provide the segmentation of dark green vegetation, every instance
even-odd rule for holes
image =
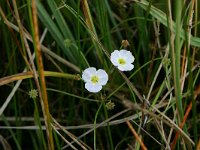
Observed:
[[[0,149],[32,150],[53,149],[104,149],[108,150],[137,149],[175,149],[179,150],[200,148],[200,113],[198,109],[200,105],[199,97],[200,91],[199,77],[200,53],[200,31],[199,21],[200,1],[194,0],[188,1],[178,0],[174,1],[166,0],[140,0],[67,0],[63,1],[57,0],[24,0],[16,1],[1,0],[0,5],[0,107]],[[80,79],[82,71],[90,66],[105,70],[109,76],[108,82],[98,94],[89,93],[84,86],[84,82]],[[123,49],[131,51],[135,58],[135,68],[128,72],[121,72],[111,64],[109,56],[116,49]],[[33,89],[37,89],[39,96],[31,98],[29,93]],[[116,106],[111,110],[106,107],[109,102],[113,102]],[[122,44],[122,40],[128,40],[129,46]]]

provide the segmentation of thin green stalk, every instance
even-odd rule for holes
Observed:
[[[139,54],[135,56],[141,57],[139,55],[143,55],[143,61],[146,62],[149,60],[150,52],[148,49],[149,41],[148,29],[146,28],[148,28],[147,23],[147,14],[149,14],[149,10],[150,10],[151,5],[150,2],[146,11],[146,17],[145,14],[144,10],[140,8],[141,7],[136,4],[137,5],[133,5],[134,7],[133,6],[134,10],[134,13],[135,15],[146,19],[142,20],[138,19],[136,21],[137,28],[139,31],[139,36],[138,34],[139,42],[138,51],[137,51],[138,53]],[[145,74],[141,74],[142,76]],[[145,54],[147,55],[144,55]]]
[[[158,99],[161,95],[163,91],[165,84],[165,79],[160,86],[160,87],[152,103],[150,104],[153,106],[155,106],[156,102],[157,104]]]
[[[169,26],[168,15],[164,13],[164,12],[157,8],[152,5],[150,10],[150,14],[157,19],[159,19],[157,20],[165,26],[169,28]],[[200,38],[191,36],[191,45],[193,46],[200,47]],[[138,2],[137,4],[141,6],[141,8],[146,10],[149,5],[149,3],[145,0],[141,0],[140,2],[136,0],[134,0]],[[180,28],[180,38],[184,40],[185,40],[185,34],[186,34],[185,30],[182,29],[184,28]],[[172,27],[170,27],[173,32],[176,33],[176,27],[174,22],[172,21],[171,20]],[[171,6],[170,4],[170,8],[171,10]],[[169,16],[170,18],[170,15]]]
[[[78,45],[77,43],[79,54],[79,58],[81,58],[81,46],[80,39],[81,41],[80,27],[81,27],[80,24],[81,21],[79,17],[77,19],[77,35],[78,43],[77,41]],[[80,0],[78,0],[77,9],[77,15],[80,16]],[[82,68],[83,66],[82,67],[80,62],[79,64],[79,68]]]
[[[81,16],[80,9],[81,0],[78,0],[77,11],[77,31],[78,45],[77,43],[78,47],[78,50],[81,51],[81,41],[80,43],[81,39],[81,29],[80,31],[81,27],[81,23],[80,22],[82,21],[80,17],[78,16]],[[81,101],[83,109],[82,107],[82,114],[83,122],[87,122],[86,118],[87,114],[86,111],[87,113],[87,105],[85,103],[84,99],[81,98],[82,101]],[[81,91],[81,96],[84,97],[83,83],[82,81],[81,85],[82,93]],[[83,140],[85,143],[87,140],[86,135]],[[84,134],[86,131],[86,129],[83,129]],[[82,69],[81,63],[79,67]],[[79,53],[80,55],[82,54],[80,53]]]
[[[183,117],[182,97],[181,91],[181,87],[180,72],[181,72],[180,65],[181,53],[182,43],[180,38],[182,25],[182,15],[183,5],[183,1],[179,0],[175,2],[175,15],[176,21],[175,28],[176,32],[174,44],[174,52],[172,52],[174,56],[172,59],[172,64],[173,74],[174,80],[175,94],[177,101],[178,114],[179,118],[179,124],[182,121]]]
[[[53,129],[53,134],[55,139],[55,143],[57,147],[56,146],[56,150],[61,150],[61,144],[57,134],[56,135],[56,131],[55,133]]]
[[[74,43],[74,39],[73,34],[69,28],[67,22],[66,24],[65,19],[62,14],[58,7],[56,2],[51,0],[47,0],[47,3],[55,18],[56,24],[52,19],[52,18],[47,11],[43,5],[40,1],[37,1],[38,15],[41,21],[48,29],[52,36],[61,48],[61,49],[65,54],[70,61],[71,62],[76,65],[81,64],[81,66],[85,67],[87,66],[87,62],[82,52],[83,51],[78,50],[78,48],[76,44]],[[80,55],[81,52],[81,57],[78,59],[77,59]]]
[[[109,144],[110,148],[109,146],[110,150],[114,150],[114,146],[113,143],[111,131],[110,126],[108,121],[107,125],[107,129],[109,141]],[[103,101],[103,105],[104,113],[107,120],[108,118],[108,114],[107,109],[105,104],[105,100],[101,100]]]
[[[163,58],[156,58],[156,59],[149,61],[143,65],[139,68],[132,74],[131,75],[128,79],[130,80],[132,77],[142,69],[146,67],[147,65],[151,63],[151,61],[156,61],[161,59]],[[117,89],[116,89],[111,93],[107,96],[107,100],[108,99],[113,95],[121,88],[126,84],[125,80],[120,86],[119,85]]]
[[[16,134],[11,130],[13,129],[8,129],[16,145],[16,147],[18,150],[22,150],[21,146],[20,145],[19,141],[16,136]],[[10,127],[11,126],[7,120],[6,119],[4,115],[2,114],[1,116],[6,126]]]
[[[106,7],[106,1],[108,0],[94,0],[95,4],[97,7],[96,11],[98,15],[97,21],[98,23],[102,38],[102,42],[104,46],[109,50],[107,51],[112,51],[112,46],[111,44],[113,40],[111,38],[111,34],[109,24],[108,14],[110,10],[109,9],[108,11],[109,7]],[[105,59],[104,61],[103,59],[104,63],[106,63]]]
[[[35,111],[34,109],[34,117],[36,125],[38,125],[39,129],[37,132],[39,133],[38,136],[38,141],[41,145],[39,145],[40,148],[46,150],[47,150],[46,142],[44,136],[45,138],[43,131],[42,132],[42,127],[39,113],[38,108],[37,102],[36,101],[38,100],[34,99],[33,99]],[[42,145],[42,147],[40,146]]]
[[[109,17],[110,15],[109,21],[113,22],[111,23],[113,24],[111,25],[116,27],[116,31],[117,33],[116,32],[118,39],[123,39],[122,36],[122,35],[119,28],[118,29],[117,23],[114,16],[112,11],[110,7],[111,7],[109,4],[108,0],[105,1],[106,9],[108,12]]]
[[[30,132],[30,136],[33,144],[33,149],[35,150],[39,150],[42,149],[37,147],[39,147],[37,142],[36,141],[35,135]]]
[[[96,144],[96,124],[97,118],[102,106],[103,106],[103,100],[102,100],[100,105],[95,115],[94,124],[94,150],[96,150],[97,149]]]

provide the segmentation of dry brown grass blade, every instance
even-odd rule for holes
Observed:
[[[16,81],[22,80],[24,79],[33,78],[34,76],[34,74],[30,71],[26,71],[28,72],[24,72],[16,74],[9,76],[5,76],[7,77],[0,78],[0,86]],[[80,76],[78,75],[74,75],[63,73],[48,71],[44,71],[44,76],[47,77],[49,76],[54,77],[61,77],[70,79],[75,80],[80,80]],[[38,77],[38,73],[37,72],[36,77]]]
[[[141,147],[142,150],[147,150],[147,148],[143,142],[140,138],[139,136],[129,121],[126,121],[127,124],[129,128],[138,142],[140,143]]]
[[[185,123],[190,112],[192,108],[192,102],[189,103],[191,104],[189,104],[185,114],[183,120],[179,126],[181,129],[182,129]],[[172,143],[171,144],[171,150],[174,150],[176,145],[177,139],[178,141],[179,133],[180,132],[177,132]]]
[[[113,119],[131,110],[130,109],[130,108],[123,110],[119,112],[116,114],[115,114],[109,118],[100,123],[95,125],[95,127],[96,129],[105,125],[107,126],[107,123],[111,121]],[[94,131],[94,125],[92,125],[92,128],[88,130],[84,133],[78,137],[77,136],[77,140],[78,140],[84,137],[88,134]],[[69,146],[67,145],[62,148],[64,149],[68,147]],[[75,141],[71,142],[71,143],[75,143],[73,142]],[[124,120],[123,122],[125,122]]]
[[[200,137],[197,145],[196,150],[200,150]]]
[[[200,83],[197,87],[197,89],[195,91],[195,95],[199,95],[200,93]],[[196,150],[200,150],[200,138],[199,138],[196,148]]]
[[[185,114],[183,120],[179,126],[181,129],[182,129],[185,123],[190,112],[192,108],[192,101],[191,101],[188,106]],[[175,149],[176,144],[179,136],[179,132],[177,132],[171,144],[171,148],[172,150]],[[196,99],[196,98],[200,93],[200,84],[199,84],[196,89],[194,93],[194,99]],[[197,148],[199,143],[199,148],[200,150],[200,140],[199,138],[199,142],[197,145]]]
[[[181,85],[182,83],[181,87],[181,91],[183,91],[184,83],[185,83],[185,79],[184,77],[187,71],[188,60],[186,55],[188,54],[186,53],[188,49],[189,51],[190,47],[190,43],[191,31],[193,16],[194,8],[195,0],[192,0],[191,2],[191,6],[189,12],[189,17],[187,31],[188,35],[187,33],[188,39],[186,45],[185,43],[183,54],[182,61],[181,76],[182,80]]]
[[[2,146],[4,149],[5,150],[12,150],[11,146],[5,138],[1,135],[0,136],[0,142]]]
[[[136,104],[134,104],[130,102],[129,104],[128,102],[128,107],[134,109],[134,110],[138,110],[142,111],[142,112],[147,114],[153,118],[160,120],[162,120],[165,124],[174,129],[178,132],[179,132],[180,135],[194,146],[195,144],[189,136],[182,131],[182,129],[180,129],[178,125],[177,125],[168,117],[155,107],[153,106],[151,106],[153,110],[157,112],[160,115],[154,114],[156,113],[143,108],[140,106]]]
[[[13,12],[11,7],[9,1],[7,0],[7,3],[12,14],[16,20],[19,27],[19,32],[21,36],[23,43],[24,41],[24,46],[27,47],[27,43],[25,42],[26,38],[25,40],[24,36],[21,23],[17,7],[16,2],[17,1],[13,1],[14,12]],[[14,31],[9,25],[8,28],[11,34],[12,34],[12,39],[13,37],[14,41],[18,47],[22,57],[24,60],[28,68],[31,70],[31,67],[28,61],[27,56],[25,52],[20,44],[20,40],[19,40],[14,32]],[[4,13],[0,5],[0,13],[5,23],[9,22],[8,21],[5,14]]]
[[[70,68],[77,72],[80,72],[80,68],[68,61],[59,56],[53,52],[43,45],[41,45],[41,50],[45,53],[46,53],[60,62],[64,64]],[[4,21],[4,22],[7,26],[11,33],[12,33],[14,40],[18,46],[19,48],[20,50],[21,48],[21,47],[17,39],[13,30],[18,31],[16,32],[20,32],[20,29],[15,25],[7,19],[0,5],[0,13]],[[25,31],[24,30],[24,35],[29,41],[33,42],[32,36],[23,28]],[[28,64],[28,60],[27,62],[26,59],[24,59],[26,63],[27,64]],[[22,51],[21,49],[20,51]]]
[[[89,150],[87,149],[92,150],[92,148],[91,148],[82,141],[80,139],[76,139],[78,138],[67,130],[66,131],[65,127],[61,126],[53,117],[52,119],[55,124],[54,126],[54,130],[57,132],[58,132],[57,128],[60,129],[67,135],[76,143],[84,150]],[[68,144],[73,146],[72,143],[66,143]],[[67,139],[63,137],[65,141]],[[60,136],[62,136],[61,134]]]
[[[85,21],[88,28],[91,32],[90,33],[92,37],[94,36],[97,40],[98,38],[95,27],[94,26],[94,25],[91,15],[88,3],[87,1],[89,0],[82,0],[81,3],[81,4],[85,18]],[[97,54],[98,59],[102,64],[103,62],[103,58],[102,60],[103,53],[100,49],[100,48],[96,43],[94,38],[92,38],[92,41],[94,41],[94,45],[95,45],[96,52],[98,55]]]
[[[9,22],[6,17],[0,5],[0,13],[3,19],[5,24],[6,24],[9,30],[12,35],[12,37],[16,43],[22,55],[22,56],[24,59],[29,69],[32,70],[31,67],[26,58],[22,52],[23,51],[21,45],[19,44],[19,40],[17,38],[15,32],[14,34],[14,29],[10,26],[8,24]],[[18,80],[17,82],[8,96],[3,104],[0,109],[0,115],[2,114],[10,102],[12,98],[17,90],[22,81],[23,80]],[[18,32],[22,33],[23,31],[21,29],[21,25],[20,20],[18,17],[19,22],[18,20],[19,29],[17,26],[18,30]],[[10,6],[9,2],[7,1],[8,4],[10,9],[11,9]],[[25,68],[23,72],[24,72],[28,69]],[[26,40],[26,38],[24,38],[24,43]],[[29,58],[33,58],[33,56],[32,56]],[[13,12],[13,16],[15,16],[14,14]],[[2,84],[1,80],[0,83],[1,84]],[[23,35],[24,34],[20,35],[23,36]],[[29,50],[28,48],[27,51]],[[37,85],[37,80],[36,83]],[[12,10],[11,11],[12,13]],[[11,58],[12,60],[12,57]]]
[[[37,15],[36,0],[33,0],[32,3],[32,12],[33,20],[34,34],[34,38],[35,44],[34,42],[35,51],[37,59],[38,68],[39,72],[39,76],[41,88],[42,95],[41,104],[43,111],[43,115],[45,120],[45,124],[47,129],[46,134],[47,134],[48,148],[50,150],[54,150],[54,142],[52,133],[51,120],[49,109],[48,98],[47,96],[46,85],[44,73],[44,70],[42,58],[42,54],[40,46],[39,36],[38,21]]]

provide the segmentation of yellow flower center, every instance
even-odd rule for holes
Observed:
[[[99,79],[99,77],[95,75],[91,77],[91,80],[93,84],[94,84],[98,83]]]
[[[122,65],[126,64],[126,62],[123,58],[119,58],[118,61],[119,64]]]

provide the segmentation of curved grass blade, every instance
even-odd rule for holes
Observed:
[[[38,0],[37,3],[38,15],[41,21],[48,29],[52,36],[60,47],[61,47],[61,49],[67,57],[71,62],[77,65],[83,65],[80,67],[85,67],[87,66],[87,62],[83,54],[78,48],[74,41],[74,38],[69,30],[69,29],[59,10],[56,8],[58,8],[54,2],[49,2],[50,7],[52,11],[56,21],[58,25],[54,22],[46,10],[43,6]]]
[[[152,5],[151,6],[149,13],[165,26],[168,27],[167,15],[164,12],[157,8]],[[191,45],[193,46],[200,47],[200,38],[192,36],[191,37]],[[149,5],[149,2],[145,1],[147,0],[143,0],[141,1],[137,1],[137,4],[142,8],[145,10],[147,10]],[[182,28],[180,32],[180,36],[183,40],[187,40],[185,39],[186,37],[186,31],[183,29]],[[175,22],[172,23],[173,29],[173,31],[176,32],[175,27]]]

